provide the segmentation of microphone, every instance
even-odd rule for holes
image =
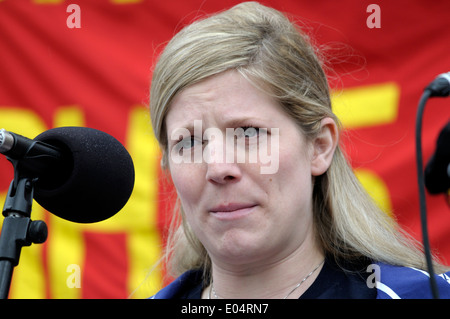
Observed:
[[[133,161],[124,146],[116,139],[107,133],[90,128],[80,127],[60,127],[45,131],[32,140],[17,134],[3,130],[0,131],[0,153],[4,154],[22,174],[27,174],[31,177],[36,179],[34,190],[34,199],[47,210],[57,216],[70,221],[80,223],[91,223],[100,221],[110,218],[123,208],[131,195],[134,185],[135,175]]]
[[[425,89],[425,90],[430,92],[430,97],[445,97],[450,95],[450,72],[446,72],[448,73],[443,73],[437,76]]]
[[[38,141],[34,141],[15,133],[9,132],[1,128],[0,133],[0,153],[5,155],[10,160],[20,160],[20,168],[25,170],[34,177],[38,175],[43,175],[45,171],[52,167],[51,163],[56,166],[64,154],[57,148],[47,144]]]
[[[434,273],[432,257],[428,233],[426,210],[425,183],[422,154],[422,140],[421,136],[423,115],[427,100],[431,97],[445,97],[450,95],[450,72],[443,73],[436,77],[424,90],[418,104],[416,119],[415,141],[416,147],[416,156],[417,172],[419,191],[420,214],[424,251],[430,282],[430,286],[434,300],[439,298],[439,294]]]
[[[428,191],[432,194],[447,193],[450,188],[450,120],[440,132],[437,140],[435,153],[432,156],[426,166],[424,175],[425,179],[425,185]]]

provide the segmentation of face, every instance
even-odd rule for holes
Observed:
[[[175,97],[166,118],[169,153],[169,169],[188,222],[197,237],[204,245],[214,263],[237,265],[274,262],[284,258],[295,250],[313,240],[312,201],[312,160],[314,152],[312,143],[306,142],[295,123],[270,96],[257,89],[236,71],[227,71],[186,88]],[[267,160],[262,160],[261,148],[267,148],[272,162],[277,161],[276,169],[263,173],[263,168],[270,165]],[[236,146],[230,147],[227,131],[238,132],[233,137]],[[238,149],[245,152],[244,160],[237,160]],[[264,135],[267,139],[267,144],[262,143]],[[204,157],[194,156],[196,152]],[[181,141],[179,135],[185,137]]]

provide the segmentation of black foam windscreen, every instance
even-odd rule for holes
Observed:
[[[131,195],[134,185],[135,176],[133,162],[127,150],[119,141],[107,133],[90,128],[80,127],[59,127],[43,132],[34,139],[54,146],[62,150],[63,156],[61,163],[48,173],[40,178],[36,184],[34,198],[40,205],[50,212],[66,220],[81,223],[91,223],[104,220],[114,215],[123,208]]]
[[[450,177],[448,172],[448,168],[450,164],[450,120],[440,132],[436,144],[436,148],[435,152],[430,159],[425,168],[424,176],[425,186],[431,194],[447,193],[450,188]]]

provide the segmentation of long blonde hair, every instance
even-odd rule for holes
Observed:
[[[162,166],[167,169],[168,143],[164,120],[174,96],[186,87],[216,74],[232,69],[236,70],[257,87],[272,95],[296,122],[306,138],[312,139],[319,133],[321,120],[327,116],[340,123],[332,111],[329,87],[324,67],[308,37],[285,16],[277,11],[254,2],[247,2],[238,5],[228,10],[195,22],[182,29],[166,46],[154,68],[150,96],[150,110],[153,129],[163,151]],[[376,205],[355,176],[339,145],[335,152],[331,165],[326,173],[315,179],[313,194],[313,213],[317,239],[326,254],[334,256],[336,260],[348,260],[362,257],[395,265],[410,266],[426,270],[426,265],[420,245],[398,227],[397,223]],[[181,205],[178,200],[170,228],[165,258],[174,276],[190,269],[203,267],[206,274],[210,270],[211,262],[205,249],[185,221]]]

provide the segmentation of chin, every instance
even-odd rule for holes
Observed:
[[[218,246],[213,249],[217,251],[212,255],[214,255],[223,260],[234,264],[243,264],[250,263],[256,259],[264,255],[264,251],[267,247],[267,240],[263,240],[264,237],[255,236],[252,234],[243,233],[240,229],[239,231],[230,231],[223,235],[219,240]]]

